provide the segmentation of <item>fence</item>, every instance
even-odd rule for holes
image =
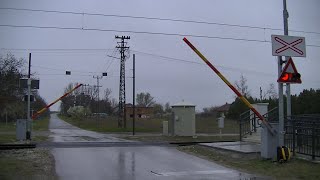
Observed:
[[[240,115],[240,121],[239,125],[240,131],[240,141],[242,141],[242,139],[248,135],[250,135],[255,132],[256,132],[258,127],[261,127],[261,121],[256,119],[258,118],[254,113],[249,110]],[[277,122],[278,120],[278,109],[276,108],[274,108],[262,116],[268,121],[271,122]]]
[[[293,152],[294,154],[297,153],[311,156],[314,161],[315,157],[320,157],[320,115],[295,115],[297,116],[292,116],[286,117],[285,122],[285,145],[290,148]]]

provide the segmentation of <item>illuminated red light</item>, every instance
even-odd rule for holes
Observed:
[[[282,77],[281,80],[286,81],[290,80],[289,79],[289,73],[285,73]]]

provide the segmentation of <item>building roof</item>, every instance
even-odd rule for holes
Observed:
[[[216,111],[221,112],[225,112],[229,111],[231,104],[226,103],[226,104],[223,105],[215,109]]]
[[[181,101],[183,102],[179,102],[171,106],[174,107],[181,107],[179,106],[184,107],[186,106],[193,107],[197,106],[189,102]]]
[[[136,108],[154,108],[152,107],[147,107],[139,105],[135,105]],[[133,105],[130,103],[129,103],[124,106],[127,108],[133,108]]]

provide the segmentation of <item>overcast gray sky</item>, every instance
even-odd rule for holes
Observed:
[[[183,0],[71,0],[57,0],[53,1],[45,0],[0,0],[0,8],[19,8],[39,10],[46,10],[115,15],[152,17],[174,19],[178,19],[259,27],[265,27],[266,29],[243,28],[239,27],[169,21],[112,17],[108,16],[95,16],[76,14],[35,12],[0,9],[0,46],[2,55],[11,52],[18,58],[28,59],[28,53],[32,52],[32,70],[40,80],[40,94],[49,103],[63,94],[63,89],[71,82],[78,82],[94,85],[97,81],[91,77],[106,71],[109,76],[103,78],[100,82],[102,89],[111,88],[113,92],[112,96],[118,99],[119,81],[119,60],[108,57],[110,55],[119,57],[119,53],[115,49],[116,44],[115,35],[125,35],[132,36],[128,43],[131,53],[136,53],[136,92],[150,92],[157,102],[173,104],[183,100],[196,104],[199,111],[204,107],[220,105],[234,101],[234,94],[198,57],[182,40],[182,36],[157,35],[151,34],[123,33],[111,31],[63,30],[60,29],[9,27],[4,25],[75,28],[169,33],[174,34],[188,34],[208,36],[212,38],[186,37],[233,83],[243,74],[248,80],[249,89],[254,97],[259,97],[259,86],[265,91],[270,83],[277,83],[277,62],[276,57],[272,56],[270,39],[271,34],[283,34],[283,31],[268,29],[270,28],[283,29],[282,7],[282,0]],[[289,30],[299,30],[307,32],[289,32],[290,35],[306,37],[307,51],[307,58],[293,58],[296,66],[302,77],[302,85],[291,85],[292,93],[297,94],[304,89],[315,88],[320,88],[319,70],[320,66],[320,0],[287,0],[289,15]],[[126,88],[127,102],[132,102],[132,55],[126,62]],[[184,62],[161,58],[154,55],[165,56],[195,62],[200,64]],[[262,42],[252,41],[225,40],[214,37],[257,40]],[[72,71],[71,77],[64,75],[66,69]],[[55,110],[60,107],[56,105],[51,109]]]

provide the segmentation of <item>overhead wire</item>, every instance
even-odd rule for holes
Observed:
[[[137,53],[146,55],[160,58],[165,59],[167,61],[174,61],[184,63],[192,64],[201,65],[205,66],[205,64],[198,62],[176,58],[160,55],[149,53],[144,52],[135,50],[131,50],[132,52],[136,52]],[[238,68],[222,66],[220,65],[215,65],[220,68],[228,70],[235,71],[245,72],[252,73],[260,75],[272,76],[276,76],[273,74],[257,71],[251,70]]]
[[[8,25],[0,24],[0,26],[5,27],[14,27],[29,28],[52,29],[75,30],[93,31],[116,32],[121,32],[141,34],[161,35],[174,36],[185,36],[201,38],[210,38],[228,40],[244,41],[255,42],[270,42],[272,41],[253,39],[240,38],[226,37],[217,36],[197,35],[191,34],[169,33],[158,32],[138,31],[121,30],[111,29],[85,28],[72,27],[40,26],[28,26],[12,25]],[[0,8],[0,9],[15,10],[32,11],[39,12],[62,13],[68,14],[87,15],[103,16],[112,17],[128,18],[143,19],[155,20],[166,21],[183,22],[188,23],[211,24],[225,26],[237,27],[246,28],[276,30],[281,30],[283,29],[275,28],[263,27],[255,26],[251,26],[232,24],[221,23],[201,21],[187,20],[180,19],[160,18],[155,17],[135,16],[116,15],[108,14],[90,13],[63,11],[41,10],[28,9],[10,8]],[[182,62],[199,64],[197,62],[182,60],[183,59],[172,58],[164,56],[141,52],[134,51],[140,53],[147,55],[151,55],[156,56],[162,58],[169,59]],[[320,34],[320,32],[305,31],[297,30],[291,30],[291,32],[300,32],[305,33]],[[312,47],[320,47],[319,45],[306,45]],[[78,49],[68,49],[68,51],[80,50]],[[235,68],[225,67],[221,68],[228,68],[232,70]],[[106,50],[104,49],[95,49],[96,51],[102,50]],[[109,68],[112,63],[111,61],[107,69]],[[262,73],[260,72],[253,72],[256,73]],[[91,51],[92,49],[86,49]],[[267,74],[270,75],[272,74]]]
[[[117,57],[114,57],[115,53],[116,53],[116,49],[115,48],[112,54],[113,55],[108,56],[108,55],[106,56],[110,57],[111,60],[109,64],[106,69],[107,72],[114,61],[114,59]]]
[[[48,10],[37,9],[17,8],[0,8],[0,10],[8,10],[23,11],[36,12],[51,13],[66,14],[81,15],[96,16],[111,17],[122,18],[143,19],[148,20],[169,21],[176,22],[191,23],[202,24],[213,25],[226,26],[233,27],[248,28],[253,29],[270,30],[279,31],[283,31],[283,29],[281,28],[274,28],[268,27],[254,26],[235,24],[224,23],[216,22],[201,21],[193,20],[180,19],[168,18],[153,17],[141,16],[123,15],[113,14],[93,13],[80,12],[68,11]],[[308,33],[311,34],[320,34],[320,32],[311,31],[297,30],[290,30],[290,32]]]
[[[35,53],[54,53],[59,52],[57,53],[62,53],[76,51],[78,53],[85,53],[87,51],[91,52],[94,51],[101,51],[101,53],[105,53],[105,51],[114,50],[114,48],[110,49],[104,48],[102,49],[96,48],[97,49],[93,48],[88,49],[82,48],[77,48],[79,49],[72,48],[68,49],[64,48],[49,48],[51,49],[45,48],[40,49],[38,48],[0,48],[0,50],[20,51],[31,51]]]
[[[163,59],[167,61],[173,61],[181,63],[193,64],[200,65],[205,65],[202,63],[189,60],[182,59],[165,56],[161,55],[144,52],[135,50],[131,50],[132,54],[134,52],[140,54],[151,56]],[[262,75],[274,76],[273,74],[251,70],[243,69],[239,68],[229,67],[218,65],[216,66],[227,70],[236,71],[247,72]],[[47,69],[55,71],[65,71],[68,69],[63,69],[48,67],[36,65],[32,65],[32,67],[37,67],[45,69]],[[72,70],[72,72],[84,73],[91,74],[86,76],[92,76],[92,74],[103,73],[101,72],[86,71],[76,70]],[[110,63],[108,67],[106,70],[106,72],[113,74],[118,72],[109,72],[108,70],[111,65]],[[66,74],[62,74],[60,75],[64,75]],[[129,72],[128,70],[127,72]],[[118,77],[117,75],[116,77]]]
[[[70,27],[50,26],[44,26],[24,25],[18,25],[0,24],[0,27],[6,27],[23,28],[27,28],[46,29],[51,29],[70,30],[74,30],[91,31],[110,32],[128,33],[139,34],[159,35],[172,36],[188,37],[201,38],[215,39],[228,40],[241,41],[254,42],[271,43],[271,41],[267,40],[252,39],[242,38],[227,37],[217,36],[199,35],[191,34],[171,33],[160,32],[142,31],[123,30],[109,29],[90,28]],[[320,47],[320,45],[307,45],[305,46],[316,47]]]
[[[60,69],[48,67],[35,65],[30,65],[33,67],[38,67],[44,69],[52,70],[57,71],[66,71],[69,69]],[[101,73],[103,72],[98,72],[88,71],[74,70],[72,70],[72,72],[85,73],[92,74]]]
[[[44,76],[42,75],[47,76],[68,76],[70,75],[62,74],[49,74],[43,73],[45,74],[40,73],[35,75],[39,75]],[[78,74],[76,75],[79,76],[92,76],[92,75]]]
[[[50,70],[59,71],[65,71],[68,69],[56,68],[48,67],[36,65],[30,65],[33,67],[37,67]],[[97,72],[89,71],[76,70],[72,70],[72,72],[86,73],[93,74],[102,73],[106,71]],[[62,50],[75,50],[79,52],[79,50],[84,50],[82,49],[58,49],[59,51]],[[98,49],[100,50],[104,50],[104,51],[108,50],[112,50],[110,49]],[[112,57],[113,55],[114,54],[116,49],[113,49],[113,52]],[[112,58],[110,64],[111,64],[113,60]],[[107,54],[106,56],[111,56]],[[110,66],[109,64],[108,68]],[[46,50],[48,50],[47,48]],[[86,50],[88,50],[87,48]]]

